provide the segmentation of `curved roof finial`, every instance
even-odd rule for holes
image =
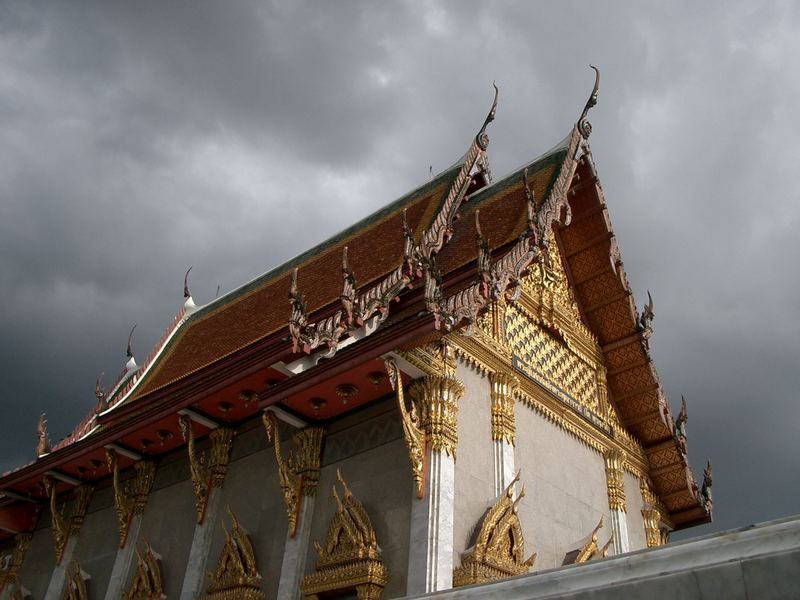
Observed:
[[[136,328],[137,324],[134,324],[130,332],[128,339],[127,345],[126,356],[129,358],[134,358],[134,355],[132,351],[132,345],[131,347],[132,337],[133,333]]]
[[[486,129],[489,123],[493,121],[495,117],[498,102],[499,90],[495,82],[492,83],[495,91],[493,102],[489,112],[479,132],[476,137],[477,144],[484,152],[488,147],[489,139],[486,133]]]
[[[191,297],[191,293],[188,286],[188,276],[190,271],[192,270],[193,266],[190,266],[186,272],[185,274],[184,281],[184,290],[183,294],[185,299],[187,299]]]
[[[578,123],[578,127],[582,137],[587,140],[590,135],[592,130],[591,123],[588,121],[587,116],[589,109],[593,107],[597,104],[597,99],[600,80],[600,73],[598,68],[591,64],[589,65],[595,72],[595,83],[591,94],[582,112]]]

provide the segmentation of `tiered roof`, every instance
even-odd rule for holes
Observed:
[[[635,435],[650,460],[652,485],[678,528],[706,521],[711,517],[701,502],[687,460],[675,438],[673,419],[648,351],[650,329],[643,327],[626,278],[587,141],[591,128],[585,116],[596,99],[596,87],[578,123],[561,143],[525,166],[492,183],[486,166],[487,126],[494,117],[497,100],[464,157],[430,181],[312,249],[199,309],[190,297],[141,367],[127,368],[86,419],[48,454],[0,479],[0,529],[25,530],[44,494],[40,482],[46,471],[61,476],[63,491],[73,482],[104,477],[104,448],[111,444],[127,449],[127,459],[165,452],[181,444],[175,412],[188,409],[210,428],[216,423],[236,423],[275,403],[305,420],[326,420],[389,392],[388,383],[371,376],[381,370],[380,355],[424,336],[435,337],[471,323],[492,300],[516,287],[529,266],[544,258],[549,237],[556,235],[584,322],[598,338],[606,363],[611,398],[625,427]],[[311,401],[334,394],[344,372],[364,392],[347,405]]]

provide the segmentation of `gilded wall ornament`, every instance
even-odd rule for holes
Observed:
[[[315,495],[319,479],[323,432],[323,428],[314,426],[304,428],[293,435],[296,446],[285,461],[282,457],[277,418],[272,411],[264,411],[261,416],[268,440],[273,446],[279,477],[279,481],[287,513],[289,537],[294,537],[297,527],[302,495],[311,496]]]
[[[65,506],[58,507],[57,503],[56,482],[50,475],[44,475],[43,482],[46,492],[49,497],[51,517],[51,527],[54,543],[56,564],[60,564],[69,536],[78,534],[84,519],[93,488],[85,484],[77,486],[74,490],[69,517],[65,516]]]
[[[144,556],[136,548],[137,567],[129,588],[123,595],[123,600],[161,600],[167,598],[163,591],[162,575],[159,562],[161,558],[152,548],[148,542],[144,540]]]
[[[491,398],[491,412],[492,440],[502,440],[509,444],[514,445],[516,432],[514,408],[514,395],[519,386],[519,380],[515,375],[502,372],[495,372],[489,374]]]
[[[624,484],[624,464],[627,457],[625,453],[613,448],[606,452],[605,457],[605,464],[608,500],[610,510],[619,510],[626,513],[626,502]]]
[[[6,589],[10,589],[21,585],[19,581],[19,571],[23,563],[32,539],[32,533],[19,533],[14,536],[15,543],[11,553],[0,556],[0,592]]]
[[[261,576],[258,572],[253,546],[246,532],[240,525],[229,506],[227,511],[231,521],[231,528],[230,532],[222,525],[225,536],[225,544],[220,554],[214,573],[208,573],[209,584],[206,595],[202,596],[202,600],[265,600],[266,596],[261,590]]]
[[[421,413],[420,418],[422,426],[426,434],[427,443],[432,451],[443,451],[455,459],[458,440],[457,418],[458,412],[458,403],[464,392],[464,384],[452,377],[445,377],[437,375],[429,375],[413,382],[409,388],[409,392]]]
[[[484,514],[476,526],[468,549],[461,557],[461,565],[453,571],[453,587],[482,583],[524,574],[533,566],[536,558],[536,552],[525,559],[524,541],[517,506],[524,494],[524,490],[514,499],[514,484],[519,481],[519,472],[497,501]]]
[[[578,550],[568,553],[563,564],[582,563],[597,558],[602,558],[607,556],[609,547],[613,538],[610,538],[608,542],[601,548],[598,544],[598,532],[603,526],[603,517],[601,517],[597,525],[591,533],[587,542]]]
[[[218,427],[210,432],[211,447],[207,452],[203,452],[196,448],[191,419],[186,415],[179,415],[179,426],[183,437],[187,443],[190,472],[195,500],[198,525],[203,522],[209,494],[212,488],[221,488],[227,471],[234,432],[232,428]]]
[[[668,518],[668,513],[665,506],[654,492],[649,477],[643,476],[640,479],[640,489],[643,505],[642,514],[646,537],[647,547],[657,547],[667,543],[669,538],[669,530],[673,527]]]
[[[63,593],[61,597],[62,600],[88,600],[89,597],[86,582],[89,578],[88,574],[82,571],[78,562],[73,560],[70,567],[67,571],[67,577]]]
[[[125,546],[130,525],[134,515],[143,513],[146,506],[148,496],[155,477],[155,464],[151,461],[137,461],[134,466],[136,474],[134,478],[124,483],[120,483],[118,459],[116,452],[112,449],[108,449],[106,455],[109,469],[112,473],[112,478],[114,494],[114,503],[120,538],[120,548]]]
[[[421,421],[416,404],[412,401],[407,405],[404,395],[401,374],[396,362],[392,359],[386,359],[385,364],[392,388],[396,390],[398,408],[402,421],[404,437],[412,468],[412,476],[416,485],[417,497],[421,499],[424,493],[424,469],[425,447],[425,433],[421,425]]]
[[[388,580],[388,572],[384,564],[372,524],[363,506],[352,494],[338,469],[337,478],[343,490],[341,499],[334,484],[332,493],[336,503],[337,509],[329,525],[324,547],[315,541],[317,557],[315,572],[303,578],[300,587],[302,593],[310,600],[317,600],[320,596],[335,593],[343,593],[355,591],[359,600],[378,600]]]

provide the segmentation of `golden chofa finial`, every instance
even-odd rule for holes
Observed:
[[[587,120],[588,111],[597,104],[597,99],[600,80],[600,73],[597,67],[593,65],[589,65],[595,72],[595,81],[593,89],[589,98],[581,114],[578,124],[578,128],[581,135],[584,139],[588,139],[592,131],[591,123]]]

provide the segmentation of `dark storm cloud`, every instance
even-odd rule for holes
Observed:
[[[490,131],[492,169],[499,176],[559,142],[578,115],[592,84],[589,61],[603,69],[599,106],[592,110],[594,153],[629,276],[640,305],[649,288],[657,299],[653,355],[674,407],[685,392],[690,404],[690,453],[698,475],[707,455],[715,462],[716,529],[793,513],[800,485],[788,475],[797,472],[798,325],[791,312],[800,302],[795,234],[800,218],[794,174],[800,151],[793,132],[800,65],[797,9],[794,4],[648,4],[415,3],[188,3],[0,4],[0,365],[0,400],[5,416],[0,441],[0,470],[31,460],[37,414],[46,409],[54,438],[66,434],[91,406],[94,378],[102,371],[108,384],[123,365],[126,333],[138,321],[134,349],[144,357],[181,303],[182,272],[193,264],[191,286],[198,302],[208,301],[291,257],[417,185],[458,158],[484,118],[495,79],[502,90],[498,116]]]

